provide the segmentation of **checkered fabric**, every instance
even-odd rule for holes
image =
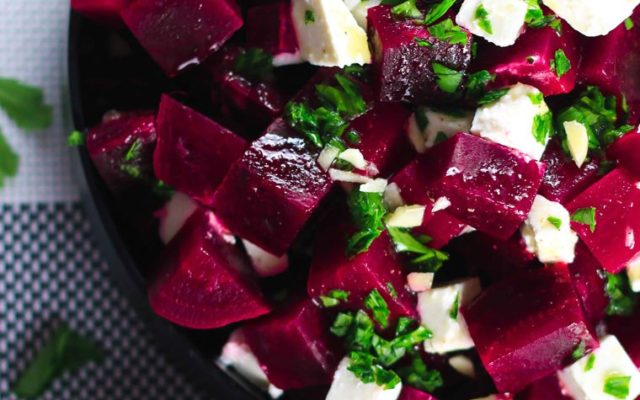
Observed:
[[[42,398],[55,400],[144,399],[195,399],[205,399],[204,395],[196,392],[158,352],[145,329],[110,279],[108,270],[91,238],[90,227],[79,204],[59,204],[33,205],[0,205],[0,400],[16,399],[9,391],[11,384],[51,333],[56,320],[67,322],[74,329],[100,343],[108,358],[100,365],[90,365],[71,375],[67,374],[56,381]]]

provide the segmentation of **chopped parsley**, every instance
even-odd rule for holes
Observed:
[[[424,19],[424,25],[430,25],[438,20],[447,13],[456,2],[458,0],[442,0],[432,6],[427,12]]]
[[[349,296],[349,292],[342,290],[335,289],[330,291],[327,296],[320,296],[320,300],[324,308],[329,308],[337,306],[342,302],[348,300]]]
[[[238,74],[250,80],[263,81],[271,77],[273,70],[273,59],[272,55],[259,48],[250,48],[237,55],[234,64],[234,71]]]
[[[4,186],[4,180],[7,178],[14,177],[17,175],[19,164],[19,157],[14,151],[10,145],[5,138],[0,129],[0,187]]]
[[[371,311],[374,319],[383,329],[387,329],[389,322],[389,317],[390,313],[387,302],[386,302],[377,289],[372,290],[364,300],[364,304],[367,309]]]
[[[434,45],[425,39],[417,37],[415,37],[414,40],[416,44],[420,47],[431,47]]]
[[[460,293],[461,292],[457,292],[453,303],[451,308],[449,312],[449,317],[454,320],[457,320],[459,311]]]
[[[427,392],[432,392],[443,385],[443,380],[441,374],[436,370],[432,370],[428,369],[423,359],[418,354],[414,354],[412,357],[410,366],[400,369],[399,373],[407,383],[407,384],[411,386]]]
[[[590,226],[589,227],[591,232],[594,232],[596,228],[596,207],[588,207],[586,208],[582,208],[575,211],[571,216],[571,221]]]
[[[470,98],[475,99],[480,98],[485,92],[487,85],[495,79],[495,75],[486,70],[481,70],[474,73],[470,74],[467,80],[467,94]]]
[[[562,49],[558,49],[554,54],[554,58],[550,62],[550,66],[551,70],[555,72],[556,76],[559,78],[563,76],[570,71],[571,67],[571,63]]]
[[[134,161],[140,157],[141,150],[142,146],[142,142],[138,137],[131,145],[127,151],[124,156],[124,161],[127,162]]]
[[[497,101],[503,97],[509,92],[509,88],[503,88],[487,92],[483,95],[477,101],[478,105],[485,105],[493,103]]]
[[[424,243],[431,239],[426,237],[421,241],[415,237],[408,231],[400,228],[387,227],[387,229],[397,252],[411,254],[415,256],[411,261],[412,264],[422,268],[429,272],[435,272],[441,268],[444,262],[449,259],[448,254],[438,250],[429,247]]]
[[[616,315],[627,316],[632,315],[637,299],[630,287],[628,279],[625,273],[615,274],[606,273],[606,283],[605,288],[609,301],[606,311],[608,315]]]
[[[436,80],[437,84],[442,91],[446,93],[451,94],[455,93],[461,84],[464,73],[450,68],[440,63],[434,62],[432,65],[433,72],[436,74]]]
[[[416,5],[416,0],[407,0],[393,7],[391,10],[392,15],[402,18],[410,18],[414,19],[421,18],[422,14]]]
[[[123,157],[123,161],[120,167],[121,171],[122,171],[131,177],[136,179],[142,177],[142,172],[139,165],[139,159],[141,155],[142,142],[138,137],[129,147],[125,153]]]
[[[305,25],[310,24],[315,22],[315,15],[313,10],[309,9],[308,8],[305,12],[304,17],[304,21]]]
[[[493,34],[493,30],[491,22],[489,19],[489,14],[483,4],[480,4],[475,11],[474,16],[478,23],[478,26],[484,31],[489,34]]]
[[[547,221],[557,229],[560,230],[562,225],[562,221],[560,218],[553,216],[549,216],[547,219]]]
[[[386,286],[390,296],[394,299],[394,300],[398,298],[398,295],[396,290],[391,282],[387,282]]]
[[[529,93],[528,96],[531,101],[532,104],[535,105],[539,105],[543,103],[544,97],[543,93],[539,92],[537,93]]]
[[[78,147],[83,145],[85,141],[84,135],[83,133],[76,130],[75,130],[71,132],[67,138],[67,145],[70,147]]]
[[[528,9],[527,13],[525,17],[525,21],[528,26],[535,29],[544,27],[548,26],[555,30],[559,35],[561,32],[561,23],[559,19],[554,15],[545,15],[541,7],[540,8],[539,0],[527,0],[528,4]]]
[[[553,114],[549,111],[543,114],[539,114],[535,115],[532,127],[532,133],[537,142],[541,144],[545,144],[553,131]]]
[[[585,364],[584,371],[587,372],[594,368],[596,358],[595,354],[591,354],[588,358]]]
[[[572,359],[574,360],[578,360],[585,356],[586,345],[584,341],[581,341],[572,352]]]
[[[354,189],[349,195],[347,202],[354,223],[359,230],[349,238],[347,250],[347,254],[352,256],[367,251],[371,244],[385,229],[383,219],[388,210],[383,201],[383,195],[380,193],[369,193]]]
[[[459,26],[454,24],[452,20],[448,18],[439,23],[433,25],[428,28],[429,33],[434,37],[439,40],[446,42],[453,45],[458,44],[466,44],[468,39],[467,33],[460,28]]]
[[[624,22],[626,30],[630,30],[634,28],[634,23],[632,19],[630,18],[626,18]]]
[[[629,394],[629,387],[631,376],[628,376],[614,373],[607,376],[605,380],[603,388],[603,392],[613,397],[620,399],[626,399]]]
[[[44,129],[50,126],[52,122],[52,107],[44,102],[44,94],[42,89],[32,86],[26,84],[13,79],[0,78],[0,108],[4,110],[7,115],[19,128],[30,131]]]
[[[339,337],[342,337],[346,335],[354,320],[353,314],[345,313],[339,313],[337,316],[330,329],[333,334]]]
[[[350,131],[346,133],[345,137],[348,143],[349,142],[351,144],[359,144],[361,141],[360,135],[355,131],[354,130],[350,130]]]

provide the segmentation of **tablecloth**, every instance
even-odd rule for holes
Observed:
[[[0,190],[0,400],[15,399],[9,388],[35,352],[47,339],[58,322],[63,321],[79,332],[97,341],[105,350],[107,358],[101,365],[90,365],[75,373],[65,375],[56,381],[42,398],[59,400],[112,399],[198,399],[206,397],[194,389],[164,358],[110,277],[108,269],[91,237],[91,229],[80,205],[70,170],[61,110],[64,82],[65,49],[68,17],[68,0],[0,0],[0,76],[16,78],[44,89],[47,101],[54,106],[54,124],[46,131],[27,134],[18,130],[0,111],[0,128],[21,158],[20,173]]]

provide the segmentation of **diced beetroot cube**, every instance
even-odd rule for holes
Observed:
[[[542,184],[540,188],[540,194],[549,200],[559,202],[565,204],[600,178],[599,172],[600,162],[599,158],[592,158],[583,164],[581,168],[578,168],[575,163],[562,149],[559,143],[555,140],[549,143],[541,161],[546,164],[546,170]]]
[[[417,389],[413,388],[409,386],[404,386],[398,400],[438,400],[430,394]]]
[[[640,337],[638,333],[640,330],[640,308],[636,308],[633,314],[629,316],[615,316],[610,318],[607,322],[607,327],[608,333],[616,336],[636,366],[640,367]]]
[[[214,192],[226,174],[232,163],[242,155],[247,145],[246,141],[220,125],[201,114],[164,94],[161,101],[157,119],[158,141],[154,157],[154,169],[157,177],[172,187],[191,196],[198,201],[207,206],[211,205]]]
[[[576,255],[574,262],[568,266],[573,280],[574,287],[584,309],[586,318],[594,326],[605,317],[605,311],[609,302],[605,289],[606,282],[603,278],[600,264],[591,254],[583,243],[579,242],[576,247],[575,251]]]
[[[581,209],[595,208],[595,228],[592,232],[589,225],[572,221],[572,228],[586,245],[605,270],[615,274],[640,255],[640,241],[635,238],[636,230],[640,236],[640,186],[637,179],[631,176],[629,172],[618,167],[591,186],[568,204],[567,208],[572,214]]]
[[[432,240],[428,243],[429,247],[438,249],[443,247],[449,243],[454,238],[462,234],[467,225],[445,211],[438,211],[435,213],[432,212],[432,207],[427,206],[423,222],[421,226],[413,229],[415,233],[427,235]]]
[[[320,168],[316,161],[320,151],[290,129],[282,119],[277,119],[267,130],[265,134],[253,143],[240,159],[236,161],[218,189],[213,200],[213,206],[218,215],[233,232],[278,256],[285,253],[305,223],[334,184],[327,173]]]
[[[640,159],[637,154],[640,154],[640,134],[634,129],[610,145],[607,150],[607,155],[612,158],[618,161],[618,163],[624,167],[635,176],[640,177]]]
[[[352,121],[348,130],[353,130],[359,134],[360,142],[349,146],[359,149],[367,161],[374,164],[382,176],[387,176],[407,164],[417,154],[406,134],[405,125],[411,113],[408,108],[400,104],[378,103],[368,112]]]
[[[376,289],[388,303],[390,312],[390,322],[394,321],[400,316],[416,316],[416,298],[405,289],[406,281],[401,267],[401,262],[387,233],[383,234],[373,242],[368,251],[357,255],[351,258],[347,256],[347,238],[353,231],[348,224],[349,217],[341,213],[334,219],[329,221],[319,230],[314,248],[314,256],[308,278],[307,289],[310,297],[316,299],[320,296],[327,296],[333,290],[343,290],[349,292],[348,301],[341,303],[341,307],[352,310],[363,308],[363,300],[372,290]],[[390,292],[388,284],[392,285],[397,294],[396,299]]]
[[[268,313],[271,309],[263,297],[251,273],[251,268],[241,251],[227,240],[218,232],[212,212],[200,210],[194,214],[171,242],[159,259],[160,263],[148,286],[148,296],[150,304],[157,314],[179,325],[195,329],[211,329],[221,327],[232,323],[257,317]]]
[[[543,177],[544,165],[515,150],[466,133],[460,133],[436,146],[410,164],[404,169],[414,169],[413,173],[405,173],[415,177],[413,183],[401,186],[401,195],[405,198],[424,198],[437,199],[444,196],[452,204],[445,211],[463,222],[481,231],[500,239],[506,240],[516,231],[528,214]]]
[[[125,22],[134,35],[151,56],[169,76],[173,76],[190,66],[201,63],[212,53],[219,49],[243,24],[239,8],[234,0],[136,0],[121,12]]]
[[[552,374],[544,378],[536,381],[528,386],[523,391],[518,394],[517,398],[520,400],[572,400],[572,398],[562,394],[562,391],[556,374]]]
[[[302,299],[289,304],[284,308],[271,315],[248,323],[242,328],[249,346],[256,357],[269,380],[275,386],[284,390],[330,384],[332,379],[333,373],[341,357],[339,346],[329,330],[330,323],[326,318],[321,309],[316,306],[308,299]]]
[[[503,392],[516,392],[533,382],[572,362],[571,354],[583,342],[587,352],[597,347],[597,340],[592,336],[573,288],[567,266],[557,265],[516,274],[488,288],[471,304],[463,308],[462,312],[483,364],[493,379],[498,389]]]
[[[153,154],[156,143],[155,115],[150,112],[118,113],[112,112],[105,115],[101,124],[89,130],[86,136],[86,146],[93,163],[108,187],[116,196],[120,196],[130,189],[145,181],[153,180]]]
[[[586,84],[598,86],[601,90],[614,95],[624,95],[630,107],[630,123],[637,124],[640,119],[640,83],[637,72],[640,68],[640,34],[638,29],[626,29],[625,23],[620,26],[605,36],[586,39],[583,45],[583,56],[579,72],[579,80]],[[640,25],[640,9],[636,9],[631,18],[636,28]]]
[[[578,66],[580,60],[578,48],[578,33],[562,20],[562,35],[558,34],[553,28],[549,26],[537,29],[529,28],[518,39],[515,45],[507,47],[499,47],[484,41],[479,41],[478,58],[478,69],[485,69],[496,76],[489,88],[499,88],[519,83],[529,84],[539,89],[546,96],[572,92],[575,86]],[[572,67],[569,71],[559,78],[556,73],[550,66],[558,50],[562,50],[570,62]]]
[[[273,3],[261,5],[256,5],[248,10],[246,22],[247,36],[247,46],[260,48],[274,56],[274,65],[283,65],[300,62],[299,49],[297,38],[292,19],[291,9],[291,5],[290,1],[284,0],[280,0]]]
[[[71,0],[71,8],[75,11],[96,21],[113,25],[118,25],[122,24],[120,13],[132,0]]]
[[[471,58],[471,34],[465,44],[451,44],[447,41],[434,38],[429,32],[426,26],[409,19],[395,18],[391,13],[391,7],[382,5],[369,9],[367,20],[376,84],[380,101],[387,102],[407,101],[421,103],[427,103],[443,97],[443,92],[437,84],[437,77],[433,70],[433,63],[439,63],[449,68],[459,71],[464,71],[468,68]],[[433,45],[420,45],[416,40],[426,40]]]

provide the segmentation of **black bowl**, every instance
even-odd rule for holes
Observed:
[[[85,149],[81,147],[72,151],[72,166],[76,174],[82,202],[92,225],[95,237],[115,279],[130,302],[168,357],[189,380],[217,399],[251,400],[266,399],[265,395],[216,361],[217,355],[227,337],[229,330],[205,332],[183,329],[155,315],[148,304],[145,289],[145,284],[135,249],[126,241],[126,233],[115,216],[112,202]],[[160,93],[167,90],[179,90],[181,85],[188,85],[188,77],[183,81],[168,81],[154,64],[125,32],[102,28],[72,12],[70,26],[68,60],[69,85],[72,122],[75,129],[82,131],[98,121],[107,109],[119,109],[154,108]]]

